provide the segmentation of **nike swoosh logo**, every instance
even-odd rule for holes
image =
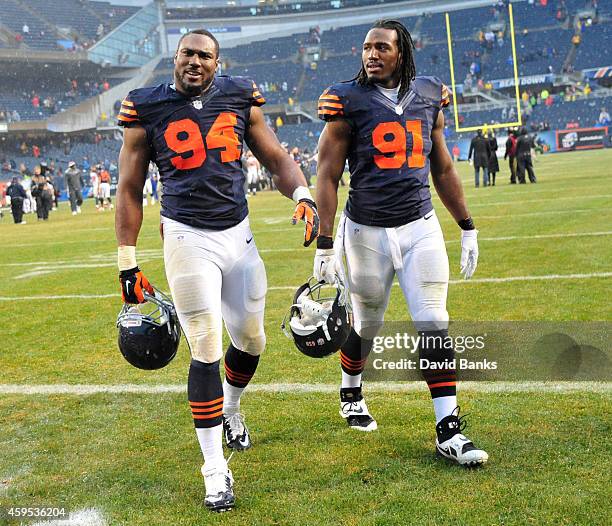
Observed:
[[[362,414],[364,413],[363,408],[359,408],[358,410],[356,409],[349,409],[348,411],[344,411],[343,409],[343,413],[349,415],[358,414]]]
[[[248,441],[246,436],[240,438],[239,442],[241,446],[246,447],[248,445]]]
[[[130,296],[129,295],[129,288],[130,282],[128,279],[125,283],[126,291],[126,295]]]
[[[427,220],[431,218],[433,214],[433,212],[428,216],[424,216],[424,219]]]
[[[250,244],[253,239],[253,237],[252,237],[246,240],[247,245],[248,244]]]

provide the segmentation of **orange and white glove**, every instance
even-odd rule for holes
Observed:
[[[303,187],[299,187],[294,194],[301,190],[305,190],[309,197],[300,197],[299,199],[292,218],[292,224],[296,225],[298,221],[303,220],[305,224],[304,241],[303,245],[307,247],[317,238],[319,230],[319,224],[320,222],[315,202],[311,198],[307,188]]]
[[[135,253],[135,247],[131,246],[120,246],[118,251],[119,280],[121,288],[122,299],[124,303],[135,304],[140,304],[146,302],[144,292],[153,295],[154,291],[153,287],[136,264]]]

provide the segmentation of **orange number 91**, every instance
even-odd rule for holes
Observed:
[[[382,169],[395,169],[400,168],[407,162],[408,168],[421,168],[425,166],[425,159],[423,152],[422,124],[421,120],[406,121],[406,129],[412,136],[413,141],[411,154],[407,157],[406,140],[406,132],[399,122],[385,122],[377,125],[372,134],[372,138],[374,147],[383,154],[393,153],[393,156],[379,155],[374,155],[375,164]]]

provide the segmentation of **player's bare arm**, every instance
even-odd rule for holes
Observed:
[[[119,158],[119,180],[117,190],[117,209],[115,219],[115,227],[118,244],[118,253],[119,279],[121,286],[123,301],[127,303],[141,303],[145,302],[144,291],[153,294],[153,289],[149,282],[140,270],[136,262],[135,248],[143,217],[142,201],[143,197],[143,188],[148,168],[150,157],[150,152],[144,127],[137,126],[124,129],[124,139]]]
[[[316,198],[321,224],[320,235],[329,237],[333,236],[334,220],[338,205],[337,192],[339,182],[343,174],[346,158],[349,150],[351,130],[350,125],[347,121],[339,119],[327,123],[321,135],[318,147],[319,151],[317,173]]]
[[[116,196],[117,208],[115,219],[115,228],[118,245],[135,246],[142,223],[143,211],[142,207],[143,189],[150,159],[150,153],[144,127],[137,126],[124,129],[124,140],[119,156],[119,178]]]
[[[262,110],[257,107],[252,107],[250,112],[249,125],[245,138],[247,144],[256,157],[272,174],[276,186],[283,195],[292,199],[298,203],[292,219],[293,224],[302,219],[305,223],[304,246],[308,246],[317,238],[319,231],[319,219],[316,206],[310,194],[305,177],[299,167],[282,147],[276,136],[266,124]]]
[[[334,221],[338,203],[337,193],[338,185],[344,171],[345,161],[349,151],[351,128],[347,121],[338,119],[327,123],[320,137],[318,150],[317,187],[316,192],[321,220],[321,232],[317,242],[317,249],[313,265],[313,274],[317,280],[331,283],[335,282],[338,269],[338,264],[333,247],[333,237]]]
[[[465,200],[462,185],[458,174],[448,150],[443,133],[444,125],[444,117],[441,111],[437,119],[431,134],[432,144],[432,150],[430,156],[431,174],[435,188],[443,204],[457,222],[467,219],[470,215]]]
[[[432,179],[437,192],[442,202],[461,228],[461,247],[460,270],[465,279],[470,279],[476,270],[479,252],[477,241],[478,230],[476,230],[467,207],[460,179],[447,148],[443,134],[444,124],[444,117],[440,111],[432,132],[432,149],[430,157]]]

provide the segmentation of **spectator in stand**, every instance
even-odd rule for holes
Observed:
[[[6,195],[10,198],[11,210],[15,224],[27,224],[23,219],[24,202],[27,198],[27,193],[19,181],[19,177],[15,176],[12,178],[11,185],[7,188]]]
[[[490,151],[489,163],[488,164],[489,175],[490,181],[492,186],[495,186],[496,178],[496,173],[499,172],[499,165],[497,155],[498,144],[494,133],[491,129],[488,134],[488,139]]]
[[[72,215],[76,215],[81,212],[81,206],[83,202],[82,191],[82,179],[81,170],[77,168],[75,161],[69,161],[68,168],[65,173],[65,181],[68,192],[71,207]]]
[[[31,103],[34,108],[40,108],[40,98],[37,94],[33,94],[32,98],[31,99]]]
[[[475,187],[480,187],[480,170],[482,167],[483,175],[483,186],[489,186],[488,167],[490,155],[490,150],[489,143],[486,137],[483,136],[482,130],[478,130],[477,135],[472,139],[468,155],[468,161],[472,161],[472,154],[474,154],[474,161]]]
[[[610,115],[607,111],[605,107],[602,107],[601,110],[597,123],[598,125],[603,126],[607,126],[611,123]]]
[[[511,176],[510,179],[510,184],[516,184],[516,144],[517,136],[515,130],[509,130],[508,137],[505,146],[506,148],[504,156],[504,160],[508,159]]]
[[[39,146],[35,145],[33,145],[32,148],[32,154],[37,160],[40,156],[40,152],[41,153]]]

